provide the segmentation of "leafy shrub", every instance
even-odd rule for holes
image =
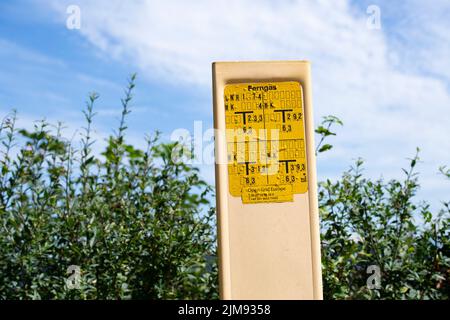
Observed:
[[[328,299],[450,299],[450,202],[443,202],[443,209],[436,214],[430,213],[430,207],[426,202],[416,203],[414,197],[420,187],[416,168],[419,161],[419,148],[415,157],[410,160],[409,169],[402,169],[405,176],[403,181],[393,180],[385,182],[382,178],[375,181],[363,177],[363,161],[359,158],[355,164],[336,181],[327,180],[319,183],[319,201],[321,225],[321,242],[324,297]],[[332,124],[343,124],[336,117],[325,117],[323,124],[316,131],[322,138],[334,135],[330,130]],[[376,267],[379,272],[378,282],[375,287],[371,277]],[[440,171],[450,179],[450,171],[443,167]],[[316,149],[321,153],[321,147]],[[320,145],[324,139],[320,139]]]
[[[52,298],[65,299],[181,298],[217,298],[216,271],[208,269],[206,257],[215,255],[214,209],[204,210],[211,188],[199,178],[197,169],[182,163],[175,163],[170,156],[176,144],[158,143],[158,136],[147,138],[147,150],[140,150],[125,143],[126,117],[129,112],[135,76],[131,76],[122,105],[122,115],[118,131],[109,138],[103,157],[92,154],[91,126],[95,114],[92,108],[99,95],[91,94],[84,113],[87,125],[84,131],[81,148],[75,149],[72,142],[63,140],[61,124],[53,132],[46,122],[37,123],[33,132],[15,129],[15,113],[2,122],[2,155],[0,162],[0,299]],[[73,265],[81,268],[81,281],[75,289],[65,280],[76,274],[67,273],[68,267]]]
[[[419,187],[417,176],[413,171],[418,160],[417,156],[411,161],[410,170],[406,172],[404,181],[391,180],[385,183],[382,179],[372,181],[362,176],[362,163],[361,159],[337,181],[333,182],[328,180],[320,183],[319,192],[322,234],[322,256],[325,298],[342,298],[425,299],[448,299],[450,295],[450,277],[449,203],[435,216],[430,212],[428,203],[414,203],[413,197]],[[379,289],[368,289],[368,266],[376,266],[380,272]]]
[[[63,138],[62,124],[52,127],[44,121],[37,122],[33,131],[16,129],[15,112],[5,118],[0,126],[0,299],[141,299],[156,298],[213,299],[218,297],[216,256],[215,211],[209,201],[212,188],[199,178],[198,169],[172,158],[179,145],[160,142],[158,134],[146,138],[147,146],[143,151],[125,142],[126,117],[129,113],[135,79],[134,74],[130,79],[122,103],[122,114],[118,130],[107,141],[107,146],[101,155],[93,153],[92,127],[95,115],[94,105],[98,98],[96,93],[90,95],[84,113],[86,121],[80,148]],[[363,163],[361,159],[337,181],[327,180],[319,183],[324,297],[330,299],[448,299],[450,295],[450,255],[449,226],[450,202],[444,202],[441,212],[433,215],[426,203],[415,203],[414,197],[419,187],[418,175],[415,170],[419,159],[417,154],[411,161],[403,181],[371,180],[363,177]],[[343,125],[338,118],[329,115],[315,131],[320,137],[316,153],[332,150],[332,144],[322,144],[330,137],[336,135],[331,129],[334,124]],[[369,266],[375,266],[380,272],[379,281],[370,289]],[[440,171],[450,179],[450,171],[444,167]]]

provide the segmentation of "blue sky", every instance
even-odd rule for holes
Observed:
[[[68,137],[83,125],[81,111],[88,93],[94,90],[102,96],[97,105],[96,131],[99,148],[118,121],[122,91],[129,73],[137,72],[139,77],[132,114],[129,119],[129,142],[142,146],[144,134],[160,129],[167,139],[175,129],[184,128],[193,131],[195,121],[202,121],[204,131],[212,126],[211,87],[211,62],[221,60],[255,60],[306,59],[312,61],[313,91],[316,124],[323,115],[333,114],[341,118],[345,125],[331,141],[336,148],[318,158],[318,173],[320,178],[336,178],[359,157],[366,159],[366,173],[371,177],[397,178],[402,174],[400,168],[408,165],[406,158],[413,156],[417,145],[422,151],[420,166],[422,189],[418,198],[427,200],[437,207],[440,200],[450,200],[450,183],[437,174],[438,167],[450,163],[450,17],[450,3],[445,0],[434,0],[432,8],[426,1],[258,1],[236,0],[220,1],[85,1],[20,0],[0,2],[0,117],[5,116],[13,107],[19,111],[20,125],[27,127],[36,119],[45,118],[52,122],[65,121]],[[76,5],[80,8],[81,29],[71,30],[66,27],[68,5]],[[380,8],[381,29],[372,29],[367,27],[369,4]],[[213,165],[203,165],[202,174],[213,184]]]

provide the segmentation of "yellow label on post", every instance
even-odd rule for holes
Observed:
[[[243,203],[284,202],[293,201],[293,194],[300,193],[305,193],[308,189],[303,108],[303,95],[302,88],[298,82],[290,81],[280,82],[248,83],[226,85],[224,91],[228,164],[229,190],[231,195],[242,198]]]

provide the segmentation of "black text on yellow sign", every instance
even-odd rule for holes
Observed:
[[[275,82],[231,84],[225,86],[224,97],[226,124],[229,188],[231,195],[242,198],[243,203],[285,202],[293,200],[293,194],[304,193],[308,190],[306,153],[302,87],[298,82],[288,81],[284,82]]]

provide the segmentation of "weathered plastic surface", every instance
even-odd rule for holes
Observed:
[[[314,144],[314,129],[311,87],[310,64],[306,61],[269,61],[265,62],[213,62],[213,86],[214,126],[218,130],[215,138],[216,158],[216,193],[218,218],[220,295],[222,299],[322,299],[322,289],[316,168]],[[220,134],[226,130],[226,117],[224,91],[228,84],[273,83],[278,82],[298,82],[302,90],[304,125],[304,147],[307,165],[307,192],[293,193],[292,198],[283,198],[278,202],[264,201],[260,203],[244,203],[242,196],[232,195],[230,191],[226,134]]]

